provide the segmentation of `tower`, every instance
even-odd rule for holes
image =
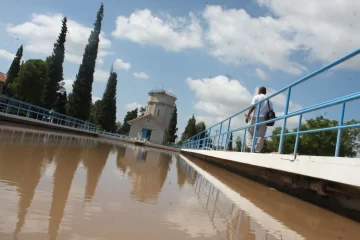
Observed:
[[[153,90],[148,93],[148,95],[149,95],[147,104],[146,113],[146,114],[150,114],[154,117],[165,126],[168,128],[172,115],[175,104],[175,102],[177,98],[172,94],[164,90]]]

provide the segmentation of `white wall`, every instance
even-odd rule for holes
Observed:
[[[147,118],[144,118],[139,120],[132,123],[131,126],[129,134],[130,137],[138,137],[139,132],[141,137],[142,132],[142,128],[146,128],[147,129],[152,130],[151,136],[150,138],[150,142],[158,144],[164,144],[164,140],[165,130],[158,125],[159,124],[155,122],[155,120]]]
[[[359,159],[355,158],[337,157],[308,156],[304,155],[298,155],[298,156],[283,154],[269,154],[253,153],[237,152],[215,151],[184,149],[181,151],[195,153],[220,159],[227,161],[232,161],[250,165],[292,173],[331,181],[345,184],[353,186],[360,187],[360,168]]]
[[[162,123],[168,128],[171,118],[176,99],[170,96],[165,95],[161,94],[150,94],[148,100],[147,112],[150,113]],[[160,109],[159,115],[158,117],[158,112]]]

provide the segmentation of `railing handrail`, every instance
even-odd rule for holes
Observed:
[[[74,117],[59,113],[55,111],[26,102],[0,94],[0,106],[6,107],[6,113],[13,114],[11,108],[17,110],[16,116],[17,114],[18,116],[21,111],[26,112],[26,117],[29,119],[31,114],[36,114],[36,118],[37,120],[40,114],[40,119],[48,118],[52,120],[56,120],[58,125],[58,122],[62,122],[68,124],[74,124],[76,128],[83,128],[81,129],[87,128],[87,130],[92,132],[96,131],[96,125],[90,122],[75,118]]]
[[[260,104],[265,101],[269,100],[274,97],[278,95],[288,89],[300,84],[301,83],[325,71],[343,62],[359,54],[360,52],[360,48],[356,50],[327,65],[305,76],[283,88],[254,104],[253,104],[246,108],[228,117],[220,122],[215,124],[207,129],[212,128],[223,122],[227,121],[227,120],[240,114],[254,107],[260,103]]]
[[[40,106],[34,105],[34,104],[23,101],[13,98],[7,96],[2,94],[0,94],[0,99],[2,98],[7,100],[11,100],[11,101],[26,105],[32,107],[36,108],[37,109],[42,110],[46,112],[50,112],[51,110]],[[75,120],[80,122],[92,124],[92,123],[67,115],[60,113],[57,112],[53,110],[52,109],[53,113],[58,115],[61,116],[66,117],[66,118]],[[24,110],[26,110],[25,108]],[[93,125],[95,125],[94,123]]]
[[[254,127],[253,139],[251,152],[254,152],[254,149],[257,129],[256,126],[279,120],[284,120],[281,130],[279,148],[278,152],[282,154],[282,151],[284,136],[291,134],[285,133],[286,125],[286,120],[291,117],[300,116],[298,124],[298,131],[292,134],[297,134],[297,138],[295,148],[295,153],[297,148],[299,134],[314,132],[317,132],[333,130],[338,130],[338,134],[335,153],[335,157],[339,155],[340,142],[342,129],[359,127],[359,124],[345,125],[344,127],[343,122],[346,102],[352,101],[360,98],[360,92],[356,92],[351,94],[303,108],[289,113],[289,108],[291,92],[292,87],[304,82],[325,71],[334,67],[343,62],[344,62],[360,53],[360,48],[344,56],[305,76],[272,94],[240,111],[202,131],[184,141],[183,147],[191,146],[193,148],[194,141],[196,143],[198,148],[201,141],[218,137],[217,144],[220,144],[220,137],[222,136],[221,144],[223,144],[223,139],[226,134],[225,146],[225,150],[229,141],[229,134],[239,131],[245,130],[244,141],[246,136],[246,130],[251,127]],[[300,128],[303,114],[339,104],[343,104],[340,116],[339,126],[329,128],[317,129],[305,131],[300,131],[299,128]],[[278,95],[287,90],[287,98],[285,104],[284,114],[273,119],[265,121],[258,122],[260,111],[260,107],[262,103]],[[239,128],[230,129],[231,123],[231,119],[248,110],[258,105],[257,113],[253,112],[256,117],[256,122]],[[220,131],[215,134],[216,135],[211,136],[211,130],[217,126],[220,125]],[[227,131],[223,132],[222,131],[223,124],[228,120],[228,127]]]

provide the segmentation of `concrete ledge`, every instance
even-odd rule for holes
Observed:
[[[262,154],[235,152],[216,151],[181,149],[182,152],[205,157],[215,158],[224,163],[239,163],[255,167],[259,167],[273,170],[325,180],[337,183],[340,183],[356,187],[360,187],[360,159],[352,158],[343,158],[311,156],[297,156],[289,155],[267,154]]]
[[[65,126],[51,123],[34,119],[29,118],[15,115],[12,114],[0,113],[0,121],[5,121],[13,123],[19,123],[21,124],[34,126],[51,129],[59,130],[61,131],[74,133],[96,137],[99,135],[96,133],[91,132],[83,130]]]
[[[174,152],[180,152],[181,150],[182,149],[170,147],[164,145],[154,144],[149,142],[145,142],[142,146],[150,147],[155,148],[161,149]],[[134,140],[117,137],[103,134],[99,134],[99,136],[103,138],[110,139],[123,142],[135,144],[135,142]]]

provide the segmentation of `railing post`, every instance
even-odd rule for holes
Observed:
[[[299,134],[301,126],[302,118],[302,114],[300,114],[299,118],[297,131],[296,135],[296,139],[294,149],[294,155],[296,155],[298,150],[299,140]]]
[[[220,128],[218,137],[218,141],[217,145],[216,150],[218,150],[220,140],[220,136],[222,131],[222,124],[223,122],[220,123]]]
[[[30,104],[27,111],[26,117],[29,118],[30,114],[31,106]]]
[[[255,125],[253,128],[254,128],[253,133],[252,145],[251,150],[252,154],[254,152],[257,139],[257,133],[258,125]],[[255,123],[257,124],[259,119],[260,112],[261,102],[259,102],[257,107],[256,121]]]
[[[11,100],[8,100],[6,109],[5,113],[8,113],[8,110]]]
[[[230,130],[231,122],[231,118],[229,118],[229,121],[227,131],[227,136],[225,146],[225,151],[227,151],[228,144],[230,136],[229,132]]]
[[[211,129],[210,127],[208,135],[207,138],[208,136],[207,143],[207,147],[211,148],[210,147],[211,142],[212,144],[211,139]]]
[[[342,106],[340,115],[339,126],[337,135],[336,148],[335,153],[335,157],[339,157],[340,153],[341,137],[342,133],[342,129],[339,127],[343,126],[344,117],[345,111],[345,105],[347,104],[343,103]]]
[[[281,132],[280,141],[278,149],[278,154],[281,154],[283,149],[284,138],[284,134],[285,134],[287,118],[285,117],[283,121],[282,129]],[[291,87],[288,88],[286,103],[285,106],[284,115],[286,116],[288,113],[290,99],[291,93]]]
[[[200,140],[201,134],[199,133],[200,134],[196,134],[198,135],[197,137],[198,141],[197,139],[197,145],[196,149],[198,150],[200,146]]]
[[[243,139],[241,148],[241,152],[244,152],[245,151],[246,139],[247,129],[245,129],[244,132],[244,138]]]

